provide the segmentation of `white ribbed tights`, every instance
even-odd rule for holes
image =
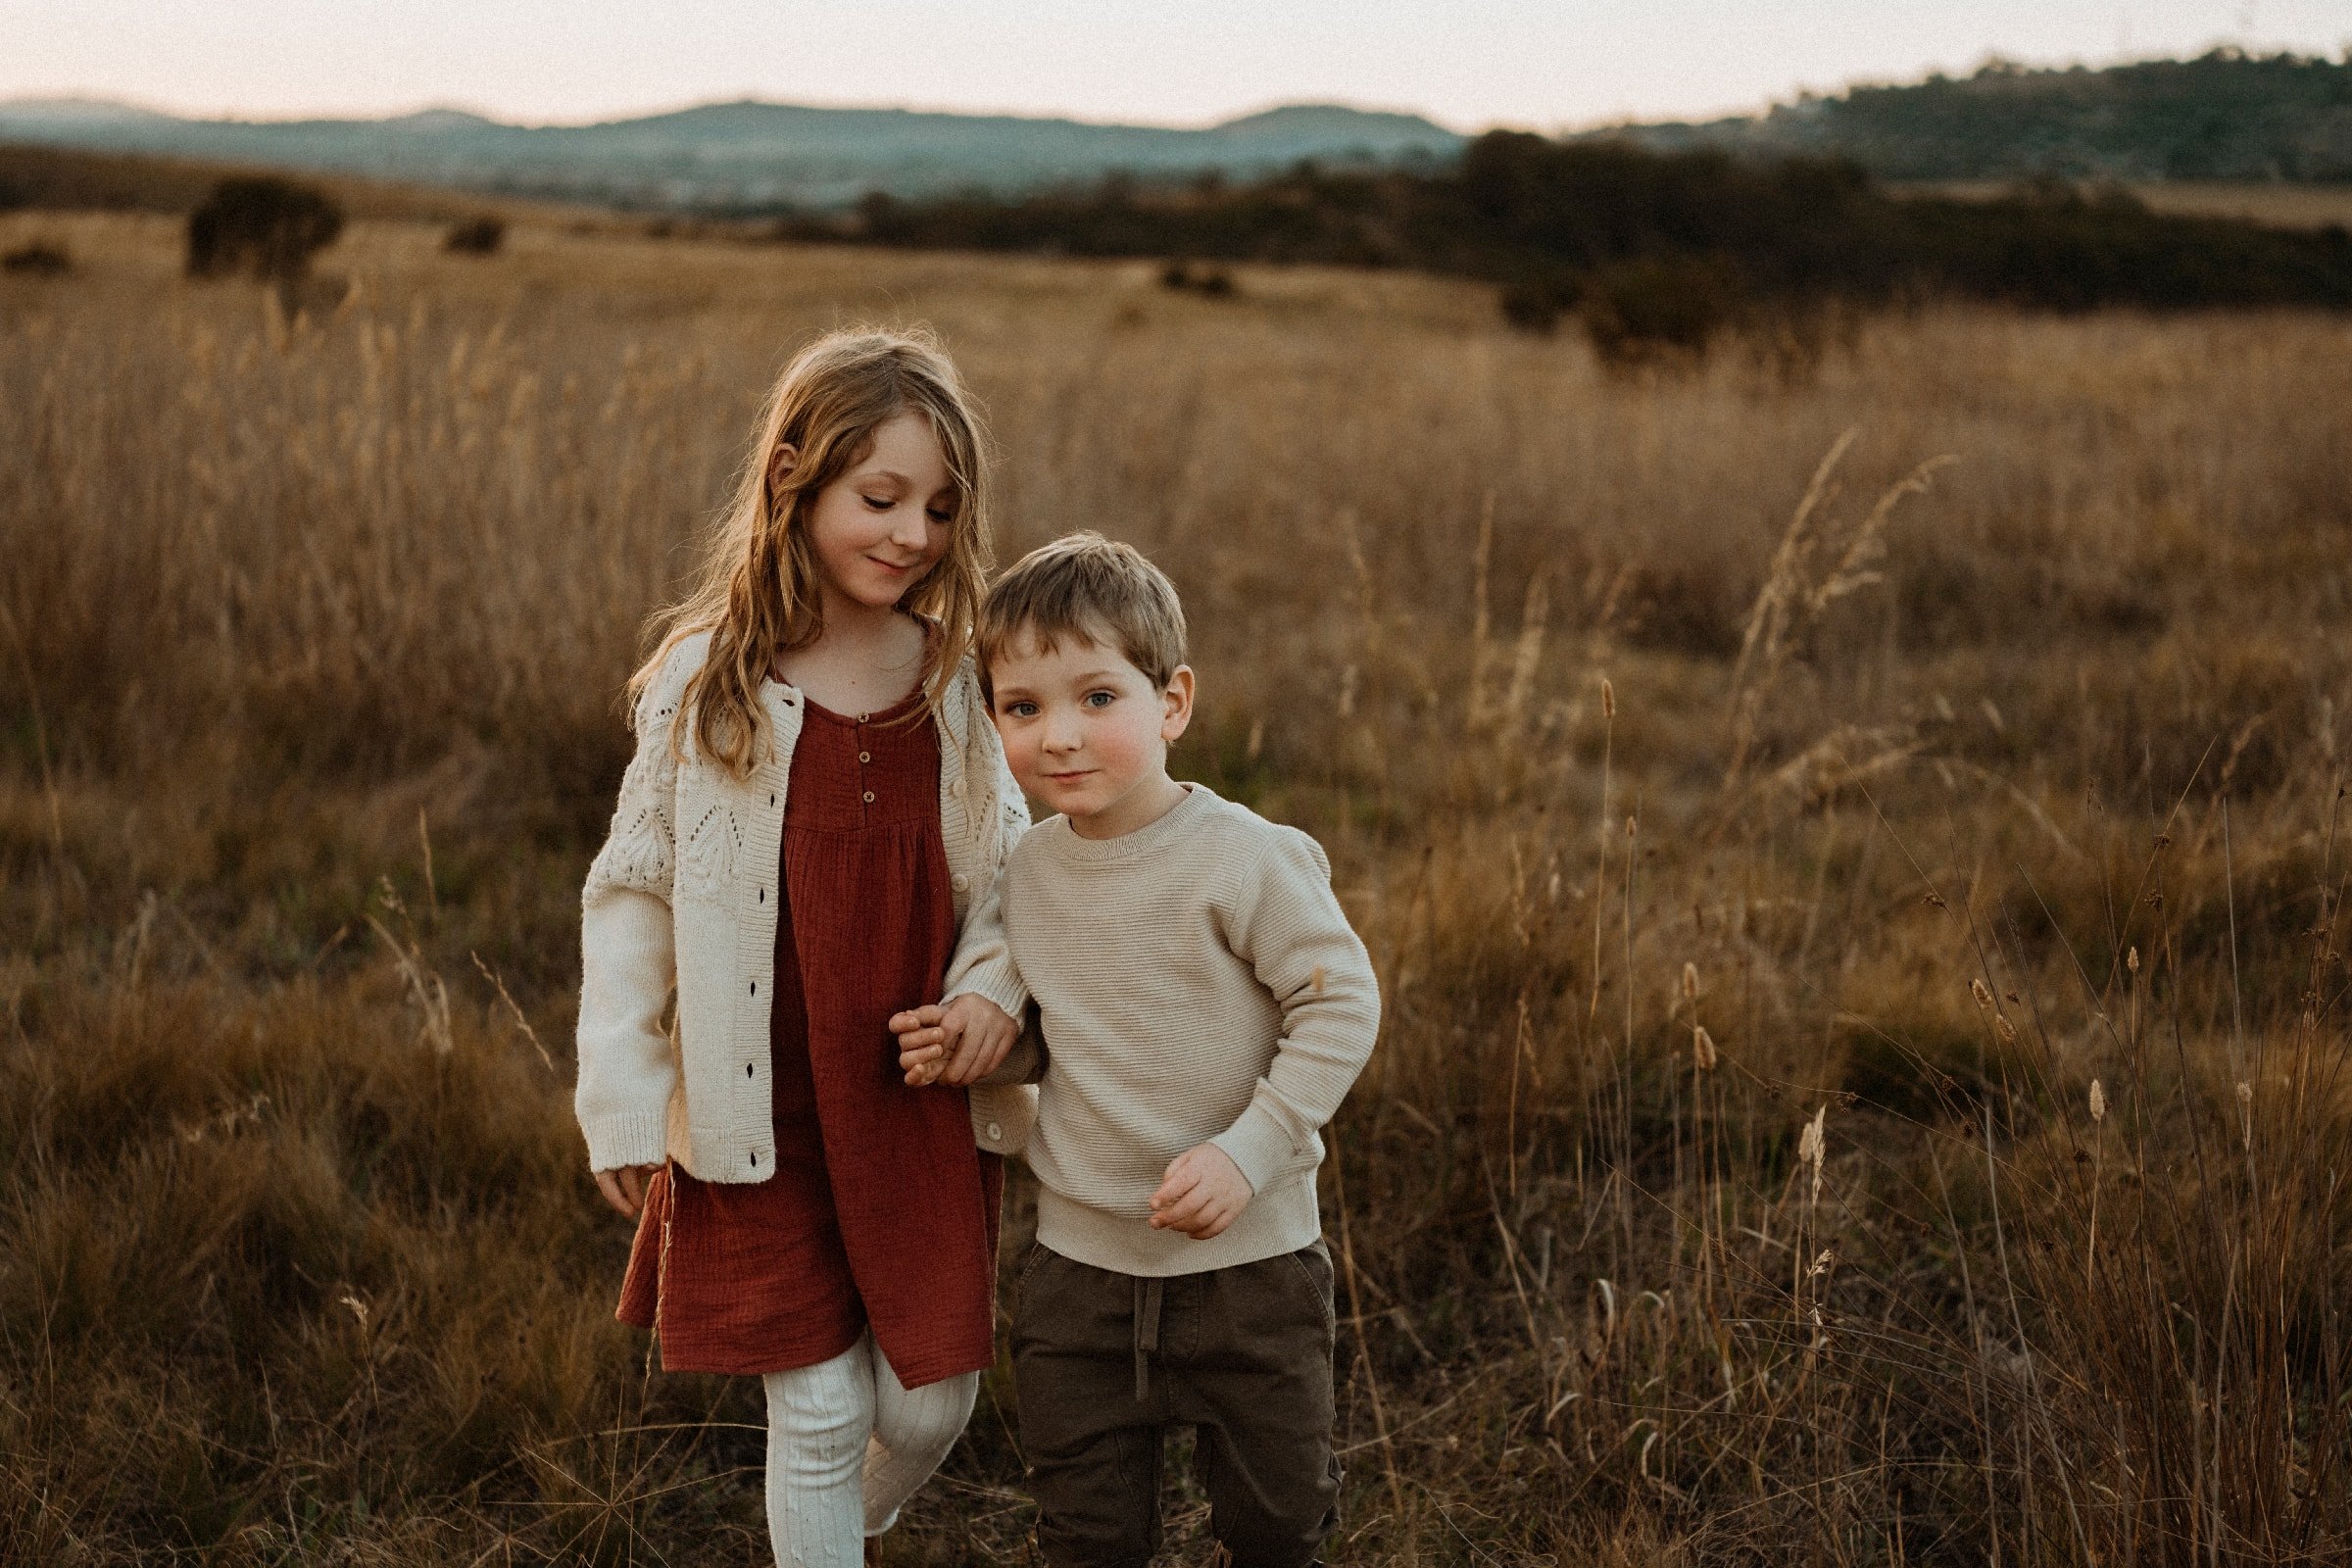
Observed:
[[[903,1386],[868,1332],[845,1353],[815,1365],[764,1376],[768,1409],[766,1501],[773,1549],[779,1568],[860,1568],[864,1537],[881,1534],[895,1524],[900,1506],[933,1474],[962,1430],[974,1405],[979,1374],[956,1376],[909,1392]]]

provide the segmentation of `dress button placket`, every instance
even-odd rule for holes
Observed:
[[[870,751],[864,729],[869,715],[860,713],[858,717],[858,733],[857,738],[859,748],[858,756],[860,766],[860,784],[864,782],[863,766],[870,762]],[[870,788],[861,791],[863,805],[869,807],[875,802],[875,794]]]

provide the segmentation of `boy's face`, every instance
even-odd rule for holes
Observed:
[[[1025,634],[1011,640],[991,665],[994,715],[1012,772],[1026,793],[1067,817],[1082,837],[1112,838],[1156,821],[1182,795],[1166,772],[1166,751],[1190,723],[1194,682],[1190,667],[1179,666],[1162,690],[1112,646],[1066,636],[1049,651]]]

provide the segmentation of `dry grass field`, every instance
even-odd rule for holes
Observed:
[[[2126,188],[2157,213],[2201,217],[2242,219],[2276,227],[2315,229],[2329,225],[2352,226],[2352,184],[2171,180],[2131,182]],[[1987,181],[1926,181],[1895,187],[1930,194],[1990,198],[2015,190],[2015,182]]]
[[[76,270],[0,283],[0,1558],[36,1563],[763,1563],[755,1387],[648,1372],[646,1344],[610,1318],[628,1230],[595,1200],[567,1108],[578,886],[625,758],[617,689],[739,455],[757,396],[805,333],[860,318],[934,322],[985,397],[1005,458],[1001,556],[1078,525],[1138,541],[1186,592],[1203,696],[1179,770],[1319,835],[1384,978],[1384,1042],[1337,1127],[1324,1200],[1340,1261],[1347,1507],[1335,1563],[2326,1563],[2352,1551],[2352,1081],[2346,1077],[2342,804],[2352,708],[2352,321],[2309,315],[2048,318],[1947,310],[1870,321],[1805,378],[1733,348],[1690,374],[1607,376],[1578,339],[1510,335],[1483,292],[1406,276],[1243,270],[1231,301],[1165,292],[1149,267],[585,237],[523,224],[494,259],[445,257],[435,228],[363,220],[322,260],[354,284],[339,307],[290,320],[254,285],[187,283],[163,219],[0,215],[0,247],[62,241]],[[891,1562],[1025,1561],[1017,1430],[994,1377],[967,1439],[888,1548]],[[1176,1481],[1172,1560],[1204,1560],[1199,1496]]]

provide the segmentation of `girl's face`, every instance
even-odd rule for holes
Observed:
[[[907,410],[878,426],[866,456],[821,490],[804,514],[827,608],[886,611],[896,606],[948,553],[960,501],[940,444],[926,416]],[[789,445],[778,448],[771,473],[787,473],[799,455]]]

